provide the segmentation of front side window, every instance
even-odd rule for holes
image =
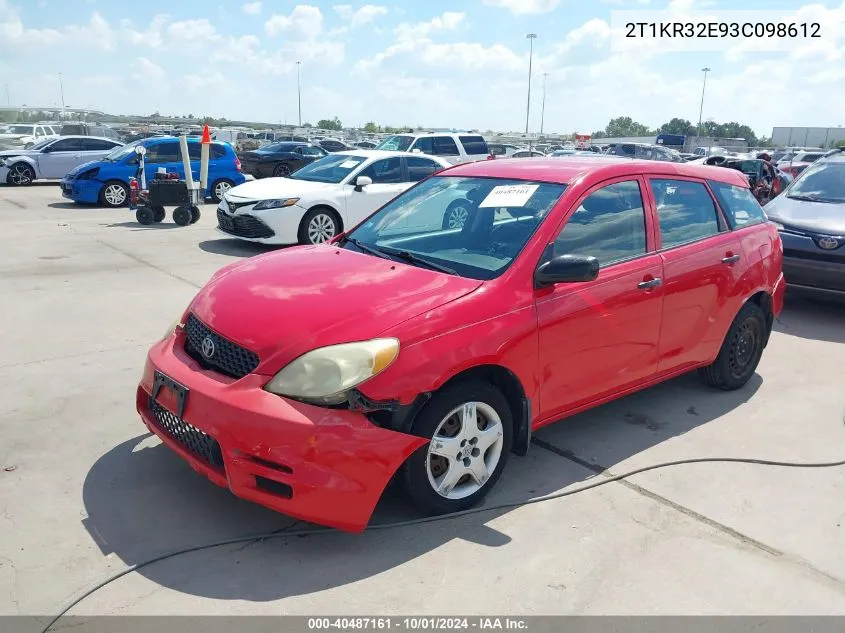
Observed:
[[[720,230],[717,211],[712,198],[704,185],[697,182],[663,179],[652,179],[650,182],[656,205],[662,238],[663,248],[668,248],[682,244],[696,241],[706,237],[718,234]]]
[[[179,143],[174,141],[172,142],[165,142],[152,145],[148,147],[145,157],[145,163],[156,164],[172,162],[177,162],[180,160],[179,153]],[[189,150],[190,153],[190,145]]]
[[[584,199],[569,219],[554,242],[554,255],[580,255],[597,257],[601,267],[646,254],[646,229],[644,208],[639,183],[635,181],[625,181],[606,186],[594,192]]]
[[[749,189],[715,181],[709,181],[710,187],[714,192],[731,228],[737,228],[753,224],[764,222],[766,218],[761,206]]]
[[[412,151],[417,150],[425,154],[431,155],[435,154],[433,140],[431,137],[421,137],[415,141],[411,149]]]
[[[358,176],[366,176],[372,179],[373,184],[392,184],[402,182],[401,173],[401,162],[400,158],[390,158],[377,161],[373,163],[361,171]]]
[[[350,238],[371,249],[384,249],[381,254],[404,252],[454,271],[459,275],[479,280],[496,278],[507,269],[554,207],[565,189],[566,185],[504,179],[435,176],[404,192],[348,234]],[[367,251],[348,241],[345,248]],[[460,218],[461,222],[450,222],[452,215]],[[410,261],[414,265],[427,266],[421,261]]]
[[[393,151],[406,151],[410,148],[414,138],[413,136],[403,135],[395,135],[389,137],[377,145],[375,149]]]

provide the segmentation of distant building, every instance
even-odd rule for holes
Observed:
[[[781,147],[799,146],[804,147],[830,147],[838,141],[845,140],[845,128],[839,127],[774,127],[772,132],[771,141],[774,146]]]

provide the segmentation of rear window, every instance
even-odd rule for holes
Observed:
[[[709,184],[715,195],[732,229],[764,222],[766,217],[759,203],[749,189],[711,180]]]
[[[488,155],[489,151],[487,143],[482,136],[460,136],[459,138],[465,150],[466,154],[471,155]]]

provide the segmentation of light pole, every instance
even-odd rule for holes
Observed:
[[[299,127],[301,128],[302,124],[301,109],[301,92],[300,73],[301,61],[297,61],[297,80],[298,102],[298,115]]]
[[[700,111],[697,136],[700,138],[701,136],[702,118],[704,97],[706,86],[706,80],[707,74],[711,69],[708,67],[706,67],[701,70],[704,74],[704,78],[702,90],[700,107]]]
[[[533,58],[533,40],[537,38],[536,33],[528,33],[526,36],[530,43],[529,64],[528,84],[527,101],[526,121],[525,130],[525,134],[528,134],[530,111],[531,85],[532,66]]]
[[[58,73],[60,85],[61,98],[62,108],[62,119],[66,118],[65,117],[65,102],[63,92],[63,88],[62,73]]]
[[[7,98],[7,106],[10,107],[11,105],[9,88],[9,84],[5,82],[5,87]]]
[[[544,115],[546,95],[546,79],[549,73],[543,73],[543,94],[541,112],[541,116],[540,135],[542,135],[544,128]]]

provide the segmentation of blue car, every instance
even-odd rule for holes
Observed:
[[[99,160],[85,163],[73,169],[61,181],[62,195],[78,203],[98,203],[113,208],[127,205],[129,198],[129,179],[136,176],[138,165],[138,156],[134,149],[139,145],[146,147],[145,162],[146,177],[148,182],[160,168],[177,173],[180,179],[184,179],[185,175],[180,151],[179,140],[175,137],[155,137],[137,141],[117,148]],[[208,187],[204,194],[206,199],[219,203],[230,188],[243,183],[246,179],[241,170],[241,164],[231,145],[220,142],[212,142],[210,149]],[[199,138],[189,138],[188,143],[193,179],[199,181],[201,143]]]

